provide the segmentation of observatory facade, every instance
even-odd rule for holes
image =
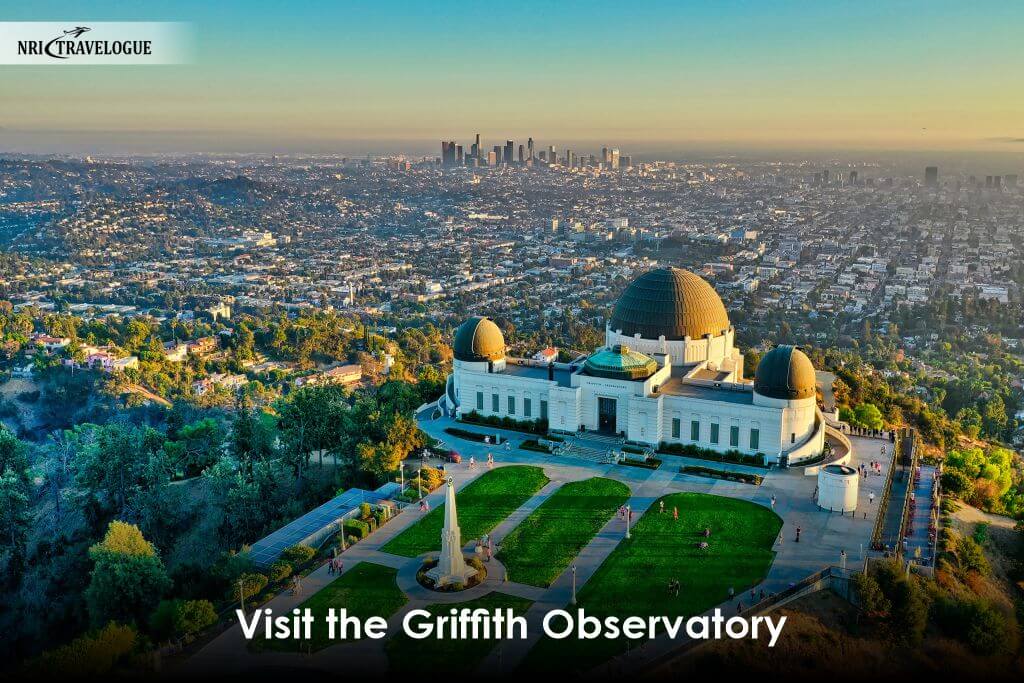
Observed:
[[[795,346],[776,346],[761,359],[752,382],[744,376],[743,356],[734,344],[734,331],[723,302],[710,284],[690,271],[666,267],[642,274],[624,290],[605,327],[605,344],[588,356],[569,363],[550,364],[508,356],[500,327],[484,316],[466,320],[455,333],[453,370],[440,406],[457,417],[470,413],[523,420],[545,420],[552,432],[596,431],[644,444],[689,444],[722,452],[735,451],[748,455],[763,454],[769,463],[792,464],[818,456],[824,447],[825,422],[816,402],[815,371],[808,357]]]

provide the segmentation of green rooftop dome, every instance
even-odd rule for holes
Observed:
[[[502,332],[490,318],[477,316],[469,319],[462,324],[457,330],[454,337],[453,350],[455,359],[468,362],[482,362],[499,360],[505,357],[505,343]]]
[[[671,267],[652,270],[638,277],[625,290],[614,307],[609,323],[611,330],[621,330],[623,335],[632,336],[638,333],[642,339],[658,339],[663,335],[667,340],[698,339],[708,334],[719,336],[731,326],[726,310],[721,299],[709,283],[689,270]]]
[[[584,368],[586,373],[591,376],[623,380],[644,380],[657,370],[657,364],[655,360],[643,354],[631,350],[625,345],[616,345],[609,349],[603,349],[593,354],[585,361]]]
[[[768,352],[761,359],[756,369],[754,387],[755,392],[766,397],[787,400],[803,399],[816,397],[816,374],[810,359],[798,348],[788,345],[780,345]]]

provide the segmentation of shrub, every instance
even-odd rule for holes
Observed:
[[[493,444],[497,445],[501,443],[501,439],[500,435],[489,435],[471,431],[455,427],[447,427],[444,431],[451,435],[473,441],[480,442],[484,442],[486,437],[491,437]]]
[[[474,411],[462,415],[461,420],[466,422],[498,427],[505,429],[540,434],[546,434],[548,430],[548,421],[539,419],[535,420],[517,420],[510,417],[484,416]]]
[[[184,637],[194,635],[217,621],[217,615],[212,603],[206,600],[185,600],[176,599],[162,601],[152,615],[150,623],[154,636],[159,640],[165,640],[175,637]]]
[[[422,467],[420,471],[420,477],[425,488],[429,490],[433,490],[439,486],[444,482],[444,474],[440,469],[431,467]]]
[[[966,641],[968,645],[975,654],[985,656],[994,654],[1006,648],[1008,643],[1013,641],[1005,617],[990,604],[979,600],[971,604],[966,618]]]
[[[361,540],[367,537],[370,532],[370,528],[368,524],[360,520],[352,519],[344,521],[343,528],[344,532],[349,535],[350,538],[354,537],[357,540]]]
[[[752,455],[746,455],[735,449],[724,452],[719,452],[712,449],[700,447],[695,444],[686,444],[662,441],[659,445],[657,450],[663,453],[690,457],[721,462],[728,462],[761,467],[765,467],[765,457],[763,453],[759,453]]]
[[[551,453],[550,448],[539,443],[537,439],[527,439],[520,443],[519,447],[523,449],[549,454]]]
[[[316,551],[311,547],[299,544],[285,549],[280,556],[280,560],[287,562],[292,566],[293,570],[296,569],[310,560],[315,556]]]
[[[877,618],[886,615],[891,608],[891,604],[882,591],[877,580],[873,576],[863,573],[853,575],[853,583],[856,591],[858,602],[858,607],[862,614],[870,618]]]
[[[293,571],[293,567],[289,562],[279,559],[270,565],[268,569],[268,578],[270,582],[274,583],[282,581],[290,576]]]
[[[121,660],[134,650],[138,642],[138,636],[134,628],[111,622],[97,633],[82,636],[59,648],[45,652],[25,667],[30,678],[55,676],[69,674],[75,677],[87,677],[108,672]]]
[[[369,518],[372,512],[372,507],[368,502],[364,502],[360,504],[360,518],[365,520],[365,519]]]
[[[258,573],[246,573],[241,575],[229,595],[236,600],[241,598],[248,599],[258,595],[268,584],[268,579],[265,575]]]

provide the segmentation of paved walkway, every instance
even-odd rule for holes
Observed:
[[[857,514],[844,516],[819,510],[812,499],[817,477],[804,475],[803,470],[767,470],[665,455],[660,470],[602,464],[586,460],[494,446],[452,437],[442,430],[453,423],[448,419],[421,419],[421,428],[463,455],[485,463],[487,451],[493,453],[498,465],[527,464],[542,466],[551,481],[491,532],[499,541],[565,483],[602,475],[629,485],[634,523],[658,498],[670,493],[689,491],[739,498],[770,507],[774,495],[776,512],[785,520],[774,562],[764,582],[755,589],[774,593],[829,565],[839,564],[842,551],[852,567],[861,562],[868,546],[885,473],[862,480]],[[252,653],[236,625],[217,637],[184,665],[188,672],[243,672],[254,667],[276,666],[352,672],[380,672],[388,669],[383,640],[336,644],[311,655],[272,652]],[[513,582],[495,584],[496,574],[485,582],[496,590],[534,600],[526,615],[531,639],[524,641],[507,641],[493,648],[480,670],[511,672],[541,636],[540,622],[549,610],[566,607],[572,598],[572,570],[568,567],[546,590]],[[381,552],[381,547],[422,517],[416,506],[408,506],[386,525],[344,553],[346,571],[364,561],[390,566],[407,575],[420,561]],[[625,522],[615,515],[576,557],[576,588],[580,590],[625,535]],[[766,478],[761,486],[678,473],[683,463],[707,465],[725,469],[755,470]],[[303,595],[279,594],[265,606],[279,614],[291,609],[335,579],[323,566],[305,578]],[[408,611],[448,601],[439,594],[427,594],[409,587],[407,604],[389,619],[390,633],[400,632],[402,619]],[[882,440],[850,436],[854,451],[851,467],[876,458]],[[448,465],[447,470],[459,489],[489,470],[484,466],[471,470],[464,465]],[[662,638],[645,644],[642,651],[654,654],[677,645]],[[488,433],[500,432],[516,446],[530,436],[511,431],[477,428]],[[427,497],[432,509],[443,502],[443,488]],[[801,528],[801,543],[795,543],[795,528]],[[875,503],[869,503],[869,492],[875,493]],[[735,605],[719,605],[727,610]]]
[[[920,561],[924,564],[931,565],[934,559],[934,553],[935,547],[929,535],[933,507],[936,501],[933,495],[933,487],[936,477],[936,468],[931,465],[922,465],[920,469],[921,473],[913,485],[914,499],[909,514],[909,524],[906,533],[907,548],[905,555],[906,559],[916,558],[920,553]]]

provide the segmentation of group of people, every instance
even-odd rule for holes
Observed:
[[[341,574],[343,570],[343,561],[341,556],[337,555],[329,560],[327,564],[328,570],[329,575],[337,574]]]
[[[488,469],[493,469],[495,464],[495,460],[492,453],[488,451],[486,462]],[[471,470],[475,470],[477,466],[476,460],[474,456],[470,456],[468,463],[468,468]]]
[[[494,554],[496,545],[492,537],[488,534],[484,534],[476,545],[477,554],[482,556],[484,562],[490,562],[490,561]]]
[[[666,510],[664,500],[659,500],[659,514],[664,514]],[[679,517],[678,508],[674,505],[672,509],[673,519],[678,521]],[[624,508],[620,508],[620,517],[623,509]]]
[[[868,476],[869,472],[877,476],[881,476],[882,472],[882,462],[873,460],[868,464],[861,463],[858,467],[862,476],[866,479]]]

